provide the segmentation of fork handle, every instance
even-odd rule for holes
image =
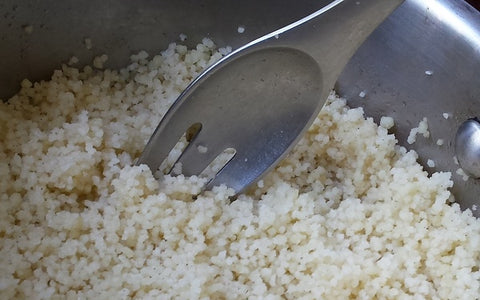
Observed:
[[[338,0],[334,1],[323,1],[327,4],[321,9],[297,21],[258,39],[241,48],[251,47],[253,51],[267,47],[284,47],[297,49],[311,56],[317,63],[322,73],[323,84],[326,88],[321,98],[325,99],[347,63],[359,47],[367,38],[404,0]]]

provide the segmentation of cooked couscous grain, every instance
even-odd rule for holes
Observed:
[[[35,83],[25,81],[20,92],[6,103],[0,103],[0,299],[115,299],[140,298],[159,299],[282,299],[398,299],[478,299],[480,288],[480,222],[468,211],[462,212],[457,204],[449,205],[451,184],[450,173],[427,174],[416,161],[416,153],[397,146],[395,137],[363,115],[362,108],[349,109],[344,100],[332,96],[310,129],[289,156],[250,191],[233,202],[228,201],[233,191],[223,186],[198,195],[205,179],[165,176],[157,180],[145,165],[133,165],[162,116],[178,95],[198,73],[229,50],[216,50],[211,40],[205,40],[194,49],[172,43],[162,54],[150,58],[144,51],[132,57],[132,63],[120,71],[104,70],[89,67],[79,70],[65,65],[53,73],[51,80]]]

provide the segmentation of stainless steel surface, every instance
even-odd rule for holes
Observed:
[[[296,143],[318,114],[343,68],[354,53],[367,37],[402,1],[398,0],[338,0],[326,2],[325,7],[298,21],[258,39],[240,48],[224,58],[201,74],[180,96],[161,121],[136,164],[147,164],[154,173],[182,136],[192,126],[200,124],[200,129],[187,146],[177,161],[182,167],[182,173],[187,176],[198,175],[219,155],[227,149],[235,149],[235,154],[211,180],[205,188],[224,184],[239,193],[275,166]]]
[[[471,179],[465,182],[455,172],[459,166],[454,163],[454,138],[458,127],[469,118],[480,117],[480,60],[479,43],[480,13],[461,0],[407,0],[369,38],[346,67],[336,86],[340,94],[347,97],[350,106],[363,106],[367,114],[377,120],[384,115],[394,116],[396,123],[394,130],[401,144],[418,152],[420,161],[428,172],[439,171],[450,171],[455,184],[451,191],[463,208],[479,203],[480,181]],[[51,0],[2,0],[0,4],[0,42],[0,98],[5,100],[18,89],[20,80],[26,77],[36,80],[48,79],[54,69],[74,55],[80,58],[80,66],[90,62],[94,55],[109,53],[108,67],[124,66],[128,61],[128,55],[143,49],[153,54],[166,47],[169,42],[177,40],[180,33],[188,34],[187,44],[193,46],[205,36],[211,36],[219,46],[230,45],[235,48],[276,29],[286,25],[322,7],[322,0],[298,0],[294,2],[287,0],[178,0],[174,1],[154,0],[55,1]],[[418,136],[416,144],[408,145],[406,139],[411,128],[416,126],[423,116],[427,116],[431,135],[428,140]],[[90,51],[85,48],[83,40],[90,36],[94,45]],[[429,168],[425,162],[430,158],[436,162],[435,168]],[[30,35],[23,30],[25,25],[33,25],[33,31]],[[240,24],[246,29],[242,35],[236,31]],[[444,139],[444,146],[436,146],[437,139]],[[365,91],[365,98],[359,97],[360,91]],[[443,118],[442,113],[449,113],[449,119]],[[429,76],[424,73],[429,70],[434,72]],[[480,209],[473,213],[480,216]]]
[[[0,5],[0,41],[2,46],[0,50],[0,99],[6,100],[18,90],[20,81],[27,77],[33,81],[48,79],[54,69],[67,62],[73,54],[80,59],[79,65],[91,64],[92,59],[99,54],[108,53],[109,59],[106,66],[112,68],[124,67],[130,55],[144,49],[152,54],[162,51],[173,41],[180,42],[179,34],[183,33],[188,36],[187,40],[181,43],[193,47],[205,36],[211,37],[221,46],[229,45],[236,48],[265,34],[295,21],[322,7],[325,2],[314,0],[298,0],[293,6],[290,0],[238,0],[177,0],[173,1],[159,0],[88,0],[84,1],[70,0],[1,0]],[[90,38],[93,46],[90,50],[85,48],[84,38]],[[247,28],[243,34],[238,34],[237,29],[240,24]],[[24,30],[26,26],[32,26],[33,31],[29,34]]]
[[[474,178],[480,178],[480,122],[476,119],[469,119],[462,124],[459,128],[456,135],[455,142],[455,147],[456,155],[460,164],[460,165],[466,174]]]
[[[420,161],[428,172],[441,171],[451,171],[454,184],[452,191],[456,199],[464,209],[475,204],[480,207],[480,181],[472,178],[466,181],[456,171],[461,167],[455,163],[455,134],[460,125],[469,118],[480,117],[480,13],[463,1],[449,0],[426,1],[422,0],[409,0],[397,9],[372,35],[360,48],[346,67],[336,86],[339,93],[347,98],[352,107],[363,106],[367,115],[372,116],[378,121],[381,116],[392,116],[396,124],[394,130],[400,144],[418,152]],[[416,127],[423,118],[427,116],[430,134],[429,138],[417,137],[417,141],[411,146],[406,141],[411,128]],[[429,158],[435,162],[435,167],[431,168],[426,163]],[[436,145],[439,138],[445,142],[442,146]],[[480,216],[480,210],[475,210],[473,215]],[[363,90],[365,94],[364,98],[358,96]],[[431,71],[432,75],[427,75],[425,71]]]

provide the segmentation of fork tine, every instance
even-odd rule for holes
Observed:
[[[236,194],[240,193],[248,186],[252,183],[256,181],[261,174],[264,173],[265,168],[263,167],[256,168],[252,167],[252,163],[250,163],[239,156],[235,156],[216,174],[216,176],[209,181],[205,187],[206,190],[211,190],[214,186],[218,186],[223,184],[234,190]]]
[[[176,118],[164,118],[160,123],[149,140],[143,152],[137,161],[137,165],[142,164],[146,164],[154,172],[159,168],[161,164],[168,156],[170,152],[183,135],[191,125],[184,120],[186,119]]]
[[[220,154],[223,150],[223,148],[216,146],[214,146],[206,140],[202,139],[202,137],[207,137],[208,140],[208,135],[201,131],[189,144],[188,144],[177,161],[177,163],[181,163],[182,167],[182,173],[186,176],[198,175]]]

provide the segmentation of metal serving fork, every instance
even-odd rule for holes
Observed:
[[[182,173],[187,176],[198,175],[220,154],[227,148],[235,148],[235,154],[206,185],[206,189],[225,184],[239,193],[275,166],[296,143],[311,124],[322,107],[342,70],[355,51],[379,24],[403,1],[399,0],[327,0],[324,7],[302,19],[253,41],[228,55],[207,69],[193,81],[179,97],[163,118],[147,144],[136,164],[146,164],[155,172],[181,137],[193,126],[200,128],[178,159],[182,166]]]

